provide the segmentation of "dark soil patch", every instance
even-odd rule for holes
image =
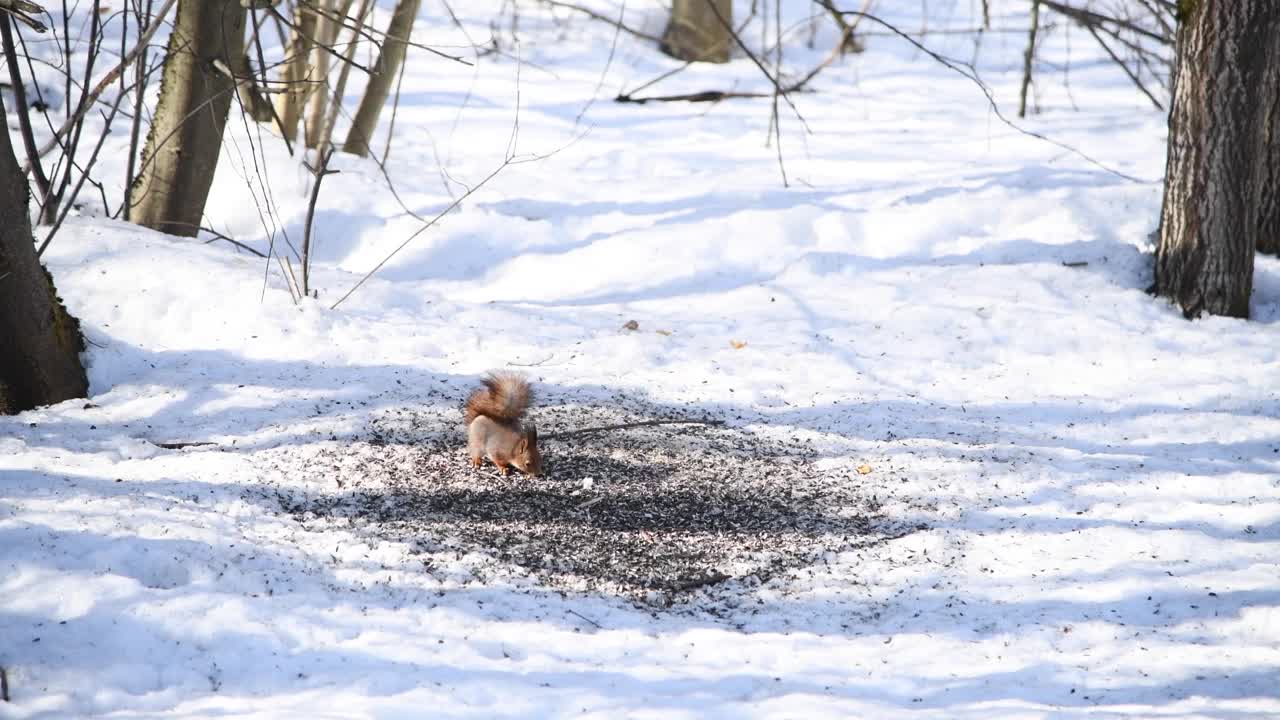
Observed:
[[[822,459],[807,440],[770,438],[743,428],[686,424],[631,428],[542,440],[547,475],[534,478],[515,473],[503,478],[490,464],[478,471],[468,466],[459,410],[439,407],[391,412],[373,423],[365,439],[321,451],[308,460],[304,472],[310,484],[323,490],[304,498],[281,498],[286,510],[303,520],[338,517],[379,537],[413,542],[429,553],[443,549],[477,550],[526,570],[553,587],[602,591],[664,603],[693,590],[733,578],[762,583],[784,571],[811,564],[824,553],[864,546],[920,528],[884,516],[880,502],[886,477],[859,476],[854,459]],[[670,412],[630,400],[608,408],[568,403],[539,406],[534,415],[543,433],[672,417]]]

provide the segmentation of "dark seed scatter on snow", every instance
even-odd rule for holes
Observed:
[[[546,476],[500,475],[490,463],[478,471],[468,466],[460,411],[452,407],[407,408],[386,412],[375,420],[363,437],[336,447],[327,447],[309,458],[301,472],[316,492],[280,500],[299,519],[340,518],[374,536],[408,542],[429,551],[445,548],[479,551],[520,567],[550,586],[615,593],[638,599],[668,598],[733,578],[754,583],[814,562],[822,553],[864,546],[915,529],[882,514],[875,479],[855,473],[856,462],[822,463],[811,444],[800,438],[782,441],[730,426],[678,425],[640,427],[554,438],[557,431],[658,419],[678,419],[669,411],[621,396],[604,407],[572,403],[543,404],[532,413],[546,439],[541,440]]]

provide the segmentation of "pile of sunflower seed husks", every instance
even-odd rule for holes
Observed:
[[[792,440],[723,424],[682,421],[602,430],[589,428],[674,420],[673,411],[631,400],[599,406],[578,403],[542,404],[533,413],[540,429],[545,476],[500,475],[490,463],[478,470],[468,465],[460,410],[450,407],[405,408],[383,413],[358,440],[324,448],[309,457],[302,472],[316,492],[281,500],[287,511],[302,520],[338,519],[375,537],[411,542],[427,551],[448,547],[486,553],[501,563],[517,566],[552,588],[603,592],[663,604],[697,589],[735,579],[758,584],[788,570],[811,564],[822,554],[865,546],[918,529],[884,516],[873,479],[859,474],[855,462],[821,457],[799,431]]]

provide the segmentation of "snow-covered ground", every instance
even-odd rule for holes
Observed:
[[[1213,318],[1192,322],[1145,293],[1164,162],[1165,121],[1083,35],[1059,25],[1045,43],[1035,93],[1041,112],[1022,123],[1142,183],[1005,127],[973,84],[894,37],[868,37],[868,51],[831,66],[781,114],[785,188],[775,147],[766,146],[770,101],[617,105],[611,98],[677,65],[644,43],[601,24],[521,3],[519,46],[500,25],[503,50],[467,67],[412,50],[387,168],[399,201],[376,164],[339,155],[319,197],[315,299],[293,305],[278,267],[224,243],[169,237],[99,217],[72,218],[44,257],[89,341],[90,397],[0,420],[0,658],[11,696],[0,717],[467,717],[731,718],[1280,717],[1280,262],[1259,257],[1252,322]],[[310,455],[340,452],[385,413],[457,404],[485,369],[519,365],[548,393],[626,394],[765,433],[805,433],[826,454],[871,467],[861,482],[883,483],[886,512],[929,528],[871,547],[836,553],[764,584],[699,591],[670,608],[545,587],[519,572],[495,573],[482,551],[428,551],[337,522],[300,523],[276,498],[331,489],[300,470]],[[206,217],[208,225],[259,250],[301,240],[307,175],[271,134],[233,122]],[[931,36],[930,47],[976,63],[1007,116],[1015,113],[1023,34]],[[413,232],[435,214],[499,166],[518,115],[518,153],[547,157],[510,166],[414,241],[334,311],[329,306]],[[722,67],[695,67],[646,92],[768,88],[748,59]],[[444,46],[463,42],[437,4],[427,2],[414,39]],[[825,27],[810,51],[800,31],[787,46],[794,73],[821,60],[835,35]],[[929,26],[972,26],[970,2],[929,2]],[[115,135],[100,174],[117,201],[127,132]],[[473,39],[487,40],[497,1],[461,12]],[[659,4],[629,4],[627,23],[659,33]],[[911,30],[922,26],[915,5],[889,14]],[[1018,14],[995,17],[997,29],[1026,26]]]

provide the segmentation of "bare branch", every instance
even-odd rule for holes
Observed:
[[[75,114],[69,117],[46,144],[40,147],[38,155],[43,156],[59,144],[61,138],[79,122],[97,99],[116,78],[147,46],[151,38],[163,23],[164,19],[178,0],[167,0],[153,18],[147,29],[143,32],[134,48],[92,88]]]
[[[977,86],[984,95],[993,114],[1005,125],[1020,134],[1038,139],[1058,147],[1115,176],[1137,183],[1150,184],[1155,181],[1143,180],[1110,167],[1083,152],[1078,149],[1034,131],[1023,128],[1007,118],[1000,109],[990,89],[977,75],[972,67],[962,67],[963,63],[949,59],[930,49],[892,24],[873,15],[859,11],[839,11],[846,15],[859,15],[885,28],[944,66],[969,80]],[[829,0],[814,0],[821,3]]]
[[[1172,45],[1172,38],[1149,30],[1127,20],[1106,16],[1090,10],[1069,6],[1053,0],[1039,0],[1040,4],[1052,10],[1070,18],[1086,26],[1104,24],[1110,24],[1167,45]]]
[[[583,14],[596,20],[612,25],[618,30],[624,32],[637,38],[658,44],[662,42],[661,38],[627,26],[622,21],[621,16],[616,20],[588,8],[559,0],[538,0],[543,4],[553,7],[559,7]],[[625,2],[622,7],[625,11]]]
[[[37,32],[42,34],[49,29],[39,20],[31,16],[31,14],[40,15],[46,14],[45,8],[37,4],[23,0],[0,0],[0,16],[11,15],[15,21],[23,22]]]

